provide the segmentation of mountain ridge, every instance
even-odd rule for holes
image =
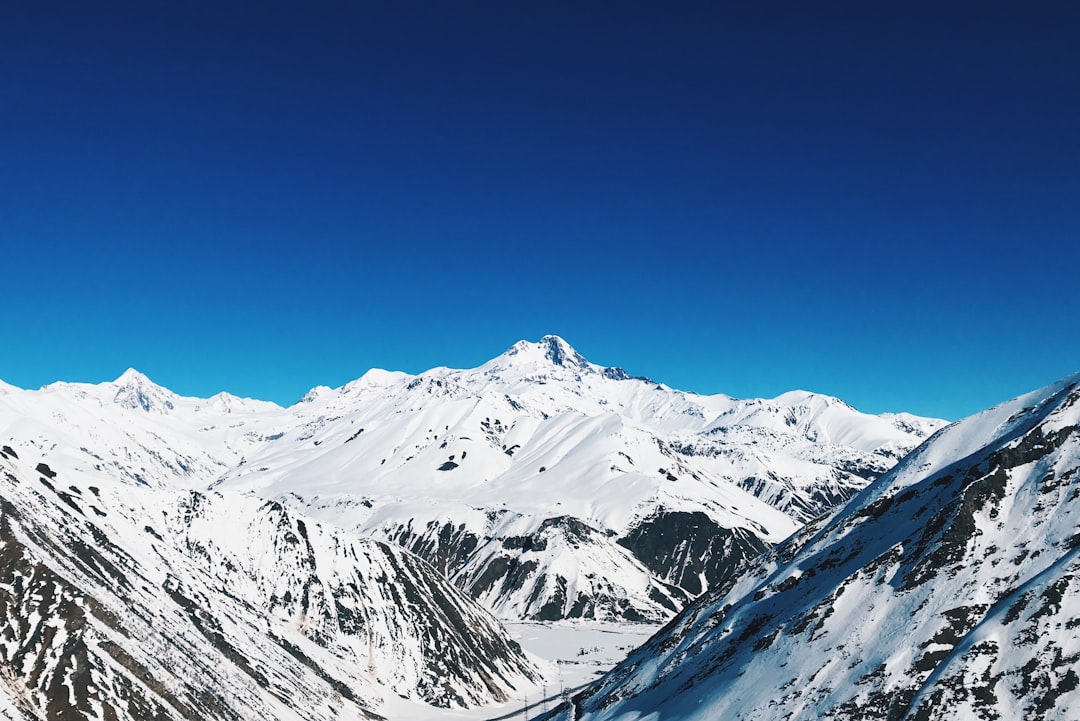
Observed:
[[[942,422],[908,415],[903,420],[862,414],[837,399],[800,392],[747,400],[687,393],[590,362],[557,335],[521,342],[475,369],[436,368],[417,375],[375,369],[335,389],[316,387],[290,408],[220,394],[208,400],[178,396],[132,369],[106,384],[60,384],[0,396],[0,435],[57,455],[49,463],[151,486],[242,491],[273,500],[356,533],[391,541],[420,554],[503,618],[585,617],[661,621],[734,568],[877,477]],[[493,583],[513,566],[515,583]],[[694,530],[692,539],[677,535],[679,526]]]
[[[238,719],[257,713],[280,719],[378,718],[385,694],[391,693],[445,707],[468,707],[505,699],[537,681],[540,672],[496,622],[425,563],[397,546],[356,537],[299,515],[276,502],[232,494],[151,488],[106,481],[94,486],[80,473],[57,469],[6,446],[0,454],[0,660],[7,671],[0,679],[0,697],[6,689],[30,708],[29,718],[143,718]]]
[[[701,597],[603,679],[546,719],[608,720],[741,718],[768,721],[775,719],[906,720],[1038,718],[1070,719],[1080,699],[1080,635],[1080,532],[1080,377],[1080,373],[941,429],[893,469],[834,512],[816,520],[747,566],[744,575]]]
[[[151,379],[147,374],[136,368],[129,367],[114,379],[97,382],[56,380],[34,388],[14,385],[0,378],[0,392],[44,390],[61,387],[84,389],[113,385],[121,387],[127,385],[142,386],[186,399],[207,401],[220,396],[287,409],[303,402],[305,397],[327,392],[342,392],[358,384],[363,385],[372,379],[387,380],[399,380],[406,377],[414,378],[433,373],[450,373],[482,369],[493,364],[500,364],[526,351],[540,349],[539,354],[533,353],[533,360],[545,360],[553,366],[583,370],[604,375],[614,380],[634,380],[695,397],[739,399],[724,393],[704,393],[688,390],[679,390],[646,376],[632,375],[621,367],[595,364],[585,358],[562,337],[554,334],[547,334],[538,341],[519,340],[498,355],[472,369],[458,369],[440,366],[416,373],[372,367],[356,378],[337,386],[318,384],[310,388],[296,400],[287,405],[253,396],[237,395],[227,390],[222,390],[207,396],[181,394]],[[770,398],[745,399],[780,402],[791,396],[815,397],[853,407],[840,397],[796,387]],[[905,417],[913,419],[942,420],[901,411],[872,414],[878,417]]]

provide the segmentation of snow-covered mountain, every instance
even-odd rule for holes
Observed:
[[[983,719],[1076,719],[1080,701],[1080,381],[1080,374],[945,428],[834,514],[815,521],[749,566],[745,573],[700,599],[599,682],[546,718],[597,721],[742,719],[746,720],[885,719],[920,721]]]
[[[345,527],[399,543],[424,557],[503,618],[549,619],[581,617],[660,621],[730,572],[737,564],[790,534],[805,520],[850,495],[888,468],[939,423],[922,419],[881,418],[858,413],[838,400],[807,393],[789,393],[776,399],[745,401],[686,393],[589,362],[557,336],[534,343],[522,341],[476,370],[435,369],[417,376],[373,371],[340,389],[315,392],[295,411],[304,421],[221,478],[220,484],[276,498]]]
[[[253,494],[349,531],[395,543],[419,555],[502,618],[663,620],[729,575],[734,568],[795,531],[803,522],[855,494],[944,422],[904,415],[869,416],[829,397],[796,391],[768,400],[694,395],[589,362],[557,336],[547,336],[537,343],[523,341],[477,369],[439,368],[417,375],[374,370],[339,389],[315,388],[290,409],[222,394],[210,399],[182,398],[130,370],[114,382],[97,385],[56,383],[37,391],[0,391],[0,438],[33,450],[53,466],[148,487]]]
[[[31,447],[18,451],[6,444],[0,451],[0,716],[15,719],[368,719],[377,718],[387,693],[450,707],[491,703],[533,686],[540,673],[496,621],[427,564],[403,550],[304,519],[275,502],[237,494],[149,488],[106,479],[96,486],[87,473],[50,467]]]

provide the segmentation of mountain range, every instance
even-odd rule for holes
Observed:
[[[290,408],[221,393],[209,399],[181,397],[131,369],[107,384],[55,383],[33,392],[0,383],[0,717],[11,719],[380,719],[395,696],[446,708],[474,707],[533,695],[555,676],[509,637],[500,620],[668,621],[665,627],[605,676],[546,714],[548,721],[883,719],[1069,719],[1080,702],[1080,480],[1080,375],[952,424],[905,414],[864,415],[836,398],[796,390],[768,400],[701,396],[589,362],[557,336],[534,343],[522,341],[475,370],[437,368],[418,375],[374,370],[339,388],[317,387]]]
[[[0,436],[25,453],[90,483],[254,496],[358,536],[385,541],[413,552],[501,619],[577,619],[665,621],[698,595],[727,580],[734,568],[790,535],[806,521],[854,495],[945,422],[903,414],[865,415],[835,398],[796,390],[773,399],[738,400],[724,395],[702,396],[590,363],[558,336],[547,336],[535,343],[522,341],[475,370],[437,368],[418,375],[374,370],[339,388],[316,387],[290,408],[224,394],[205,399],[180,397],[133,370],[103,385],[56,383],[35,391],[0,387]]]

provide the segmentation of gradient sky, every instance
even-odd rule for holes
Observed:
[[[869,412],[906,411],[955,419],[1080,369],[1080,3],[756,3],[504,2],[88,3],[10,0],[0,5],[0,379],[19,386],[113,379],[131,365],[181,394],[207,396],[221,390],[290,404],[315,384],[340,385],[374,367],[409,371],[478,365],[518,341],[559,333],[589,359],[688,390],[751,398],[801,388],[835,395]]]

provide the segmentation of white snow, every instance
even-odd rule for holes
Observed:
[[[432,533],[431,527],[451,523],[480,538],[535,535],[550,518],[571,517],[609,538],[607,549],[581,549],[590,559],[536,555],[538,581],[548,568],[571,574],[567,582],[577,590],[609,585],[642,614],[659,620],[671,612],[647,598],[651,573],[616,545],[615,539],[660,510],[701,512],[724,528],[742,528],[769,542],[781,541],[824,507],[828,499],[848,496],[867,482],[859,474],[881,473],[941,422],[927,419],[870,416],[825,396],[798,390],[769,400],[692,395],[590,363],[559,337],[549,336],[536,343],[524,341],[474,370],[439,368],[417,375],[375,369],[339,388],[317,387],[289,409],[222,393],[210,399],[182,398],[131,369],[111,384],[54,383],[38,391],[11,390],[0,395],[0,441],[34,449],[46,463],[96,478],[161,488],[236,490],[274,499],[353,532],[406,543]],[[491,608],[510,620],[536,611],[550,596],[525,601],[494,594],[486,598]]]
[[[511,622],[505,625],[511,636],[546,670],[545,681],[527,688],[507,702],[474,709],[439,709],[398,698],[388,698],[384,708],[388,718],[394,721],[486,721],[510,715],[512,719],[534,718],[556,707],[563,695],[594,681],[657,631],[659,626],[652,624],[618,624],[588,621],[564,621],[555,623]],[[530,712],[525,715],[526,703]]]
[[[829,518],[818,519],[773,552],[760,557],[728,592],[704,597],[628,659],[626,666],[603,681],[586,704],[588,721],[629,721],[643,717],[701,721],[729,718],[764,721],[898,717],[972,721],[985,718],[1074,718],[1080,694],[1076,663],[1080,653],[1080,549],[1080,379],[1078,375],[961,421],[943,430]]]

